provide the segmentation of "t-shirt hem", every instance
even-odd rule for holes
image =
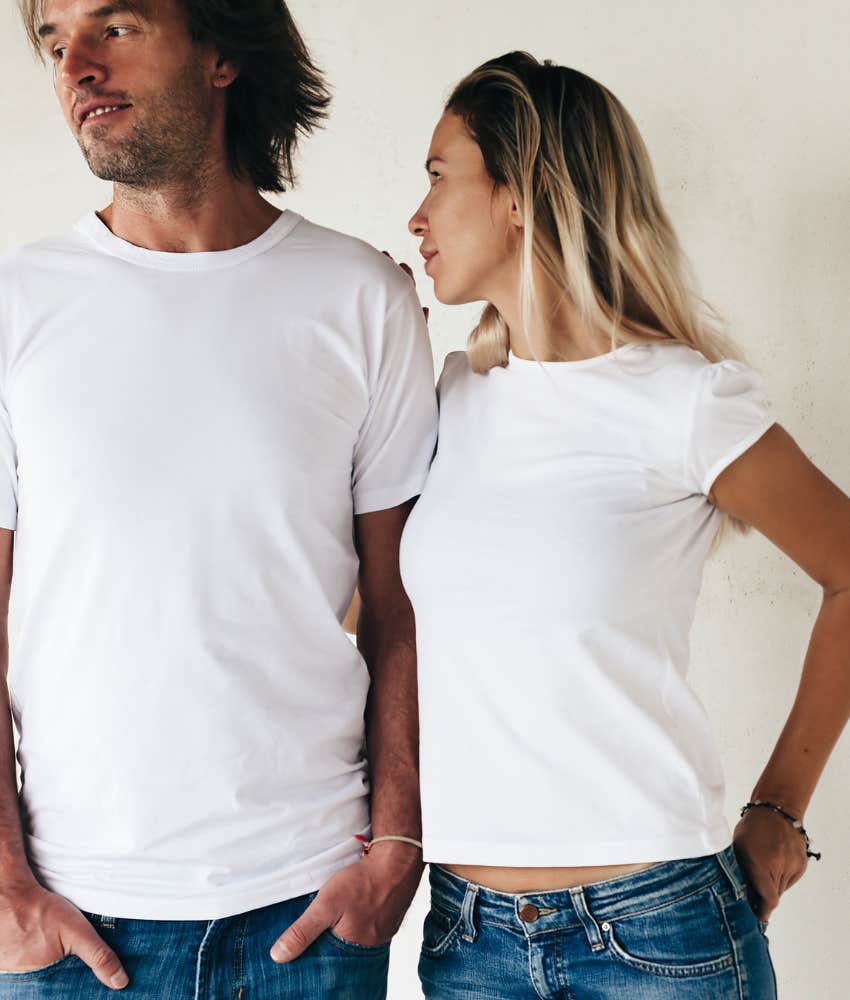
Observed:
[[[432,863],[520,867],[573,867],[634,864],[677,860],[716,853],[728,846],[731,841],[731,830],[725,822],[710,828],[696,830],[686,834],[638,840],[567,842],[540,844],[459,841],[423,838],[423,855],[426,862]]]
[[[721,472],[760,438],[777,421],[773,418],[767,418],[744,438],[736,443],[734,447],[713,463],[706,475],[700,489],[704,495],[708,495],[715,480]]]
[[[336,872],[356,861],[360,854],[359,848],[353,855],[296,879],[284,879],[251,891],[245,889],[231,890],[223,889],[207,893],[165,898],[135,895],[122,890],[106,890],[80,886],[53,876],[45,882],[50,890],[67,898],[76,908],[95,914],[127,919],[187,921],[221,919],[292,899],[317,890]]]
[[[380,489],[365,491],[354,496],[354,511],[355,515],[391,508],[397,506],[410,499],[421,494],[427,478],[427,471],[414,478],[411,478],[402,484]]]

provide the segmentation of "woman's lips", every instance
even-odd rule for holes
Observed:
[[[426,274],[429,274],[429,268],[432,264],[435,259],[438,255],[438,252],[434,252],[426,257],[424,268]]]

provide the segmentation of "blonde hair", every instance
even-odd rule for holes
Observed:
[[[523,220],[519,281],[522,324],[535,357],[535,339],[549,330],[535,286],[535,264],[554,288],[560,288],[587,327],[610,334],[612,350],[626,343],[673,341],[686,344],[713,362],[726,358],[745,360],[741,351],[722,330],[720,316],[695,292],[691,270],[660,199],[651,161],[637,126],[621,103],[608,89],[579,71],[537,59],[525,52],[513,52],[484,63],[458,83],[444,109],[459,116],[481,149],[487,171],[495,185],[506,185]],[[508,364],[509,329],[496,308],[488,303],[467,342],[470,364],[479,374]],[[749,529],[744,522],[728,517],[739,532]]]

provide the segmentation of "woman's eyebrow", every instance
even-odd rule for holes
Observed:
[[[130,12],[145,16],[144,3],[139,0],[111,0],[113,1],[87,13],[87,17],[93,20],[107,18],[119,13]],[[44,40],[58,33],[58,26],[53,23],[42,23],[36,32],[40,39]]]

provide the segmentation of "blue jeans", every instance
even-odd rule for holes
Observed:
[[[112,917],[82,911],[89,921],[120,958],[131,982],[124,990],[114,992],[101,984],[82,960],[72,954],[38,971],[0,974],[0,998],[14,1000],[115,1000],[119,997],[137,1000],[324,1000],[386,1000],[389,946],[363,946],[348,942],[327,931],[292,964],[276,964],[269,955],[270,947],[287,926],[300,916],[317,893],[310,894],[222,919],[207,921],[158,921]]]
[[[764,924],[758,921],[749,903],[743,876],[731,846],[716,854],[657,864],[637,872],[565,890],[517,895],[493,891],[468,882],[433,864],[431,870],[432,907],[425,921],[419,973],[426,997],[435,1000],[662,1000],[775,1000],[776,984]]]

